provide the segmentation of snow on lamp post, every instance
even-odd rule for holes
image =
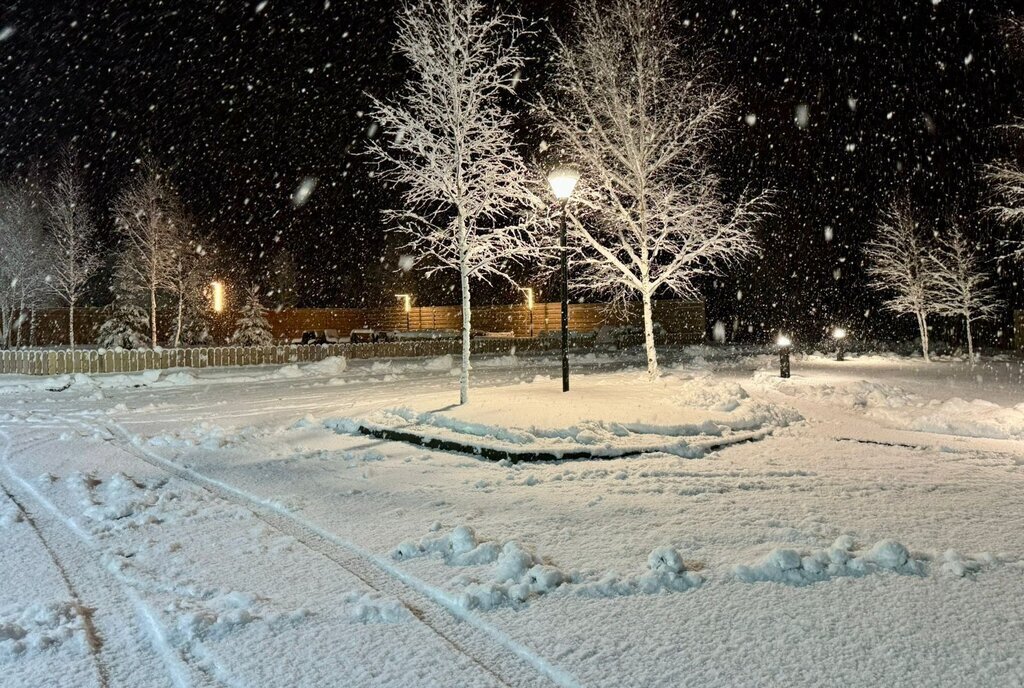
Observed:
[[[780,378],[788,378],[791,376],[790,365],[790,353],[792,345],[790,338],[784,335],[780,334],[776,341],[779,353],[780,369]]]
[[[551,170],[548,175],[548,180],[554,195],[561,203],[560,253],[561,261],[561,340],[563,392],[569,392],[568,339],[568,279],[566,233],[566,220],[567,204],[579,179],[579,173],[575,168],[560,166]]]
[[[836,361],[844,361],[844,345],[847,334],[844,328],[840,327],[836,327],[833,331],[832,336],[835,343],[836,351]]]
[[[411,295],[406,293],[399,294],[395,294],[396,298],[400,299],[403,303],[403,307],[406,317],[407,332],[411,330],[411,322],[410,318],[411,308]]]
[[[534,338],[534,291],[532,287],[521,288],[526,298],[526,307],[529,313],[529,327],[530,337]]]

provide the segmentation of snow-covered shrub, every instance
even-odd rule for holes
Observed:
[[[99,329],[97,344],[102,347],[110,349],[120,348],[127,349],[147,348],[149,341],[147,337],[148,321],[148,315],[144,308],[128,294],[115,296],[115,301],[108,306],[106,310],[107,317]]]

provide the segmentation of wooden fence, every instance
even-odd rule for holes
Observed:
[[[176,368],[196,368],[283,364],[319,361],[332,356],[342,356],[351,359],[390,358],[426,356],[456,355],[461,352],[461,341],[457,339],[439,339],[380,343],[305,345],[276,345],[256,347],[224,347],[148,350],[0,350],[0,374],[55,375],[77,373],[125,373]],[[472,340],[472,353],[506,354],[557,351],[560,347],[560,339],[555,337],[536,338],[486,338]],[[574,349],[593,348],[595,337],[574,337],[570,345]],[[677,343],[684,341],[677,337],[668,337],[665,341]]]
[[[354,329],[366,328],[391,331],[457,330],[461,328],[461,308],[457,306],[415,306],[407,314],[400,307],[384,308],[349,308],[291,309],[267,312],[275,341],[288,342],[299,339],[305,331],[334,330],[345,337]],[[473,307],[472,329],[490,332],[513,332],[516,337],[533,337],[560,329],[560,303],[538,302],[531,311],[524,303]],[[660,300],[653,303],[654,320],[668,333],[685,337],[694,342],[704,339],[706,325],[704,303],[677,300]],[[33,336],[34,344],[41,346],[62,346],[67,344],[68,315],[64,308],[38,311],[34,318],[24,317],[19,334],[11,340],[27,344]],[[572,303],[569,307],[569,329],[574,332],[593,332],[605,325],[640,324],[639,304],[624,311],[610,312],[604,303]],[[76,343],[87,344],[95,343],[98,330],[106,315],[103,309],[83,307],[76,309]],[[224,313],[213,318],[212,331],[215,341],[225,341],[233,330],[236,314]],[[158,319],[158,331],[161,343],[169,340],[171,323],[165,312]]]
[[[276,336],[297,337],[304,331],[333,329],[344,335],[358,328],[403,331],[460,330],[462,325],[461,306],[416,306],[407,313],[400,308],[364,309],[296,309],[267,314]],[[477,306],[472,309],[472,326],[474,330],[493,332],[513,332],[516,337],[530,337],[560,330],[561,303],[535,303],[532,311],[524,304]],[[705,333],[705,307],[703,303],[674,300],[654,301],[653,313],[655,321],[668,333],[687,336],[693,341],[701,341]],[[641,320],[640,305],[618,312],[610,312],[605,304],[573,303],[569,307],[569,329],[574,332],[595,332],[604,325],[639,324]]]

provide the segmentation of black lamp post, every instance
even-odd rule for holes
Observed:
[[[836,361],[843,361],[844,359],[845,350],[844,345],[847,334],[844,328],[838,327],[833,330],[833,337],[836,349]]]
[[[777,342],[779,352],[780,374],[780,378],[791,378],[790,361],[790,355],[792,343],[790,339],[784,335],[779,335]]]
[[[567,244],[566,240],[567,228],[567,204],[579,178],[579,172],[573,168],[561,166],[551,170],[548,175],[548,181],[556,198],[561,201],[561,220],[560,243],[561,271],[561,343],[563,392],[569,392],[568,335],[568,295]]]

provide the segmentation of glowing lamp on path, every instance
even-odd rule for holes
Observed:
[[[550,171],[547,178],[554,195],[561,203],[560,241],[561,283],[561,343],[562,365],[562,382],[563,392],[569,392],[568,333],[568,284],[566,219],[568,202],[580,177],[579,171],[574,168],[566,166],[557,166]]]
[[[780,333],[776,341],[779,352],[780,374],[780,378],[788,378],[791,376],[790,367],[790,354],[792,343],[790,338]]]
[[[569,200],[580,177],[579,171],[574,168],[564,166],[560,166],[552,169],[549,173],[547,178],[553,193],[557,199],[564,201]]]
[[[215,313],[219,313],[223,312],[225,305],[225,296],[223,283],[219,281],[213,281],[211,284],[211,305],[212,309]]]
[[[836,346],[836,361],[844,361],[844,341],[847,335],[846,329],[837,326],[833,331],[832,335]]]

